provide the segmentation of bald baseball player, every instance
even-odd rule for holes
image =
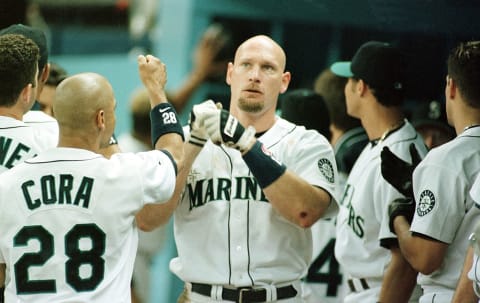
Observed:
[[[337,62],[331,66],[332,73],[348,78],[345,90],[347,113],[360,120],[370,141],[365,147],[355,162],[347,179],[339,213],[337,217],[335,251],[335,255],[345,272],[350,291],[345,297],[344,302],[376,302],[403,303],[408,302],[416,284],[416,272],[403,257],[397,243],[396,236],[389,229],[389,219],[387,211],[389,200],[405,197],[381,176],[380,154],[384,147],[388,147],[406,161],[411,162],[410,145],[413,144],[422,156],[426,154],[427,150],[421,137],[404,117],[401,107],[404,97],[406,73],[404,56],[398,48],[388,43],[377,41],[369,41],[360,46],[350,62]]]
[[[252,37],[241,44],[236,52],[234,60],[228,64],[226,80],[231,89],[230,112],[216,108],[213,101],[207,101],[194,107],[191,113],[190,124],[191,128],[185,148],[187,170],[180,173],[179,179],[187,180],[185,184],[180,182],[175,191],[179,198],[183,191],[180,201],[173,199],[167,207],[174,212],[175,234],[178,256],[171,261],[170,269],[185,282],[186,289],[180,302],[302,302],[300,281],[305,275],[312,256],[312,239],[310,227],[319,218],[335,215],[337,208],[334,192],[337,174],[333,151],[327,140],[317,132],[291,123],[275,115],[275,111],[279,95],[287,90],[291,75],[286,69],[286,58],[283,49],[269,37],[261,35]],[[151,228],[160,223],[159,214],[165,214],[165,210],[156,210],[157,206],[149,206],[143,221],[145,228]]]
[[[424,290],[419,302],[451,302],[461,273],[468,247],[468,235],[474,231],[474,226],[480,219],[480,210],[476,207],[473,199],[478,200],[478,192],[469,193],[480,169],[480,76],[478,72],[480,65],[480,40],[460,44],[450,52],[447,63],[448,72],[445,87],[446,109],[448,123],[453,126],[457,134],[455,139],[431,150],[427,156],[420,162],[413,172],[413,188],[414,200],[396,201],[392,203],[391,217],[392,227],[397,234],[401,250],[412,266],[419,271],[418,282]],[[462,288],[461,284],[454,302],[472,302],[473,291],[471,287]]]
[[[108,159],[99,153],[100,149],[108,145],[115,126],[115,97],[111,86],[107,79],[95,73],[83,73],[69,77],[58,86],[54,103],[54,112],[60,127],[59,148],[48,150],[0,175],[0,204],[5,210],[0,213],[0,263],[6,263],[5,302],[130,302],[130,284],[138,237],[137,229],[134,221],[135,215],[145,204],[166,202],[171,197],[174,190],[177,168],[181,170],[183,161],[183,132],[174,109],[165,97],[164,87],[166,80],[165,65],[157,58],[149,55],[138,57],[139,75],[149,94],[151,102],[152,144],[156,150],[140,153],[118,153]]]

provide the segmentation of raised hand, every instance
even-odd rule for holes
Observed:
[[[204,122],[206,130],[211,140],[216,144],[222,144],[237,149],[242,152],[246,151],[252,146],[255,141],[255,135],[256,131],[254,127],[250,126],[246,128],[232,115],[227,111],[222,109],[217,111],[216,113],[207,117]]]
[[[147,90],[149,95],[152,108],[156,105],[163,102],[167,102],[165,91],[164,91],[167,80],[167,74],[165,64],[158,58],[152,55],[142,56],[144,55],[139,55],[137,59],[138,69],[140,78],[142,82]]]
[[[408,197],[413,198],[412,175],[415,168],[421,160],[421,158],[414,144],[412,143],[409,148],[409,150],[412,160],[411,164],[401,159],[391,152],[388,147],[384,147],[381,153],[381,171],[383,178],[405,196]]]
[[[212,100],[208,100],[201,103],[193,106],[189,116],[190,134],[188,141],[193,144],[199,146],[203,146],[208,139],[208,135],[205,129],[204,122],[205,118],[211,115],[216,114],[219,110],[215,104]]]

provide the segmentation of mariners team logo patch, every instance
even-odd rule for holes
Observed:
[[[334,174],[333,167],[331,163],[328,159],[324,158],[323,158],[319,160],[317,164],[320,171],[324,176],[330,183],[334,183]]]
[[[425,190],[421,193],[417,209],[417,213],[419,216],[423,216],[429,213],[433,208],[435,204],[435,197],[433,193],[429,190]]]

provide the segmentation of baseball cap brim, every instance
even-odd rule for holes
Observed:
[[[331,65],[330,70],[335,74],[342,77],[346,77],[348,78],[353,77],[353,74],[351,70],[351,62],[349,61],[344,61],[342,62],[337,62]]]

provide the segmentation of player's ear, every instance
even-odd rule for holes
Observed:
[[[39,81],[42,83],[46,83],[47,80],[49,76],[50,72],[50,63],[47,63],[42,70],[41,74],[40,75]]]
[[[287,71],[282,74],[282,84],[280,89],[280,93],[284,93],[288,88],[289,82],[290,84],[291,77],[291,73]]]
[[[456,95],[457,91],[457,86],[455,80],[448,76],[447,75],[446,81],[445,94],[447,99],[454,99]]]
[[[34,95],[34,88],[32,84],[30,83],[24,87],[21,92],[19,96],[19,98],[22,103],[29,104],[32,96],[33,93]]]
[[[234,67],[232,62],[229,62],[227,67],[226,78],[226,82],[229,86],[231,83],[231,75],[233,71],[233,67]]]
[[[359,79],[355,88],[357,93],[361,96],[363,96],[368,88],[368,85],[361,79]]]
[[[106,126],[105,111],[101,109],[102,110],[97,111],[96,116],[96,125],[99,130],[104,130]]]

